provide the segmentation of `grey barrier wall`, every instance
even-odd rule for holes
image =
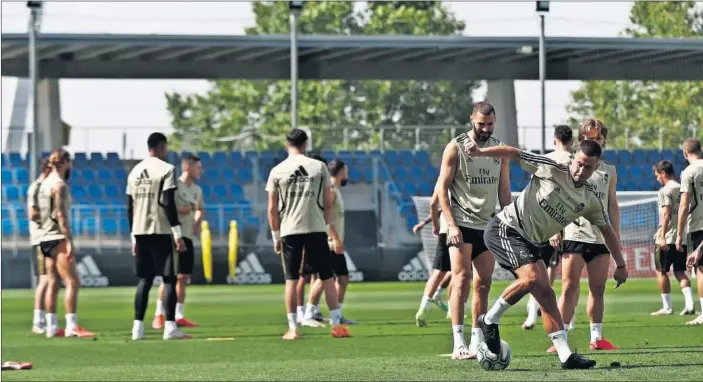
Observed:
[[[376,247],[356,247],[348,248],[345,255],[352,282],[375,281],[418,281],[427,279],[428,272],[421,246],[395,250],[380,249]],[[237,270],[233,280],[228,274],[228,262],[226,249],[213,249],[213,284],[279,284],[285,281],[279,256],[269,247],[241,246],[238,253]],[[83,287],[130,286],[136,285],[137,279],[133,273],[133,258],[128,248],[103,248],[100,254],[94,252],[78,250],[76,254],[76,265]],[[17,256],[2,256],[2,289],[21,288],[30,288],[32,284],[32,268],[33,252],[27,249],[19,252]],[[191,284],[205,284],[200,250],[196,246],[196,264]]]

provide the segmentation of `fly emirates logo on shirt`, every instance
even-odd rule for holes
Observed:
[[[560,193],[561,189],[557,187],[549,194],[547,198],[540,198],[538,201],[539,206],[546,212],[546,214],[552,218],[562,226],[566,226],[575,220],[579,216],[575,216],[585,209],[585,203],[580,203],[574,206],[573,203],[566,204],[560,197],[555,196]]]
[[[495,176],[491,176],[490,170],[481,168],[480,167],[478,176],[473,176],[470,174],[465,174],[465,179],[467,183],[472,184],[494,184],[498,183],[499,177]]]

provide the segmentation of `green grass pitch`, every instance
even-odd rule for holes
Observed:
[[[569,336],[570,346],[598,361],[597,369],[584,371],[561,371],[557,357],[544,352],[551,344],[542,328],[527,333],[519,328],[525,316],[525,299],[506,313],[501,323],[501,336],[512,346],[513,358],[510,368],[501,372],[486,372],[474,361],[455,361],[438,355],[450,353],[453,345],[450,324],[438,308],[431,306],[429,328],[416,328],[414,320],[424,283],[352,283],[345,306],[345,315],[361,323],[351,327],[353,339],[332,339],[327,328],[302,328],[300,341],[288,342],[279,339],[286,327],[281,286],[189,286],[186,316],[202,326],[188,331],[195,336],[194,340],[165,342],[161,338],[161,331],[147,329],[146,341],[130,341],[134,288],[83,289],[80,293],[79,316],[81,325],[98,334],[98,340],[57,338],[51,339],[31,334],[32,291],[2,291],[2,360],[31,361],[35,370],[2,372],[3,380],[292,380],[636,380],[700,380],[703,375],[703,326],[689,327],[683,325],[691,316],[650,317],[650,312],[659,308],[661,303],[655,280],[631,280],[616,291],[609,282],[606,298],[605,336],[622,350],[595,353],[588,350],[589,332],[585,313],[587,286],[583,283],[575,330]],[[677,286],[672,287],[676,313],[682,309],[683,299]],[[508,283],[496,281],[492,289],[490,303],[494,301]],[[146,323],[148,327],[153,319],[155,287],[152,291]],[[64,326],[63,309],[59,307],[59,324]],[[611,368],[610,363],[621,362],[621,368]],[[222,337],[235,340],[207,340]]]

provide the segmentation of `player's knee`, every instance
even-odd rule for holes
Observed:
[[[475,277],[473,281],[473,284],[475,291],[480,293],[489,291],[492,284],[492,282],[491,278],[487,278]]]
[[[592,296],[598,298],[602,298],[604,295],[606,286],[604,282],[598,282],[596,283],[589,283],[589,291]]]
[[[173,284],[177,283],[178,279],[178,277],[176,276],[162,276],[162,280],[163,284]]]
[[[573,278],[567,277],[568,278],[564,278],[562,282],[563,294],[567,295],[571,295],[578,294],[580,285],[578,279],[574,280]]]
[[[188,281],[190,277],[190,275],[186,274],[178,274],[177,277],[177,281],[179,284],[183,284],[185,285]]]
[[[349,277],[347,276],[339,276],[337,279],[337,284],[341,287],[346,287],[349,283]]]
[[[688,280],[688,277],[686,273],[682,271],[674,271],[674,275],[679,281]]]
[[[73,276],[71,277],[70,277],[66,280],[64,282],[66,288],[68,289],[70,288],[75,289],[80,288],[80,279],[77,277]]]

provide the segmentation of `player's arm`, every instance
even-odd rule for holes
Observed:
[[[186,215],[190,213],[191,211],[191,206],[187,205],[183,206],[178,206],[176,207],[178,215]]]
[[[456,144],[450,142],[446,147],[443,154],[439,177],[435,188],[443,214],[447,223],[447,245],[454,245],[460,244],[463,240],[461,232],[456,224],[451,212],[448,189],[454,178],[456,172],[458,153]]]
[[[680,196],[681,196],[680,200],[678,217],[677,228],[677,235],[676,244],[677,250],[682,251],[683,249],[683,236],[686,231],[686,226],[690,211],[689,211],[691,199],[691,196],[694,186],[691,173],[684,170],[681,176]]]
[[[479,148],[474,141],[466,140],[464,146],[470,156],[478,156],[500,158],[506,158],[516,162],[521,162],[521,154],[523,150],[513,147],[505,145],[495,146],[484,148]]]
[[[509,146],[502,145],[479,149],[474,142],[467,140],[464,145],[468,155],[477,156],[507,158],[513,161],[520,163],[521,167],[535,176],[544,179],[549,179],[556,173],[564,173],[568,172],[568,166],[562,165],[545,156],[534,154],[525,150]]]
[[[440,209],[438,193],[435,190],[432,195],[430,201],[430,212],[428,217],[432,223],[433,227],[439,229],[439,221]],[[426,224],[428,224],[426,219]]]
[[[628,276],[625,259],[622,254],[621,245],[619,237],[609,222],[604,210],[603,206],[597,196],[593,195],[587,213],[583,216],[599,229],[604,239],[605,244],[614,260],[616,265],[616,269],[614,273],[614,277],[617,283],[616,287],[625,282]]]
[[[275,189],[268,192],[268,197],[267,212],[269,223],[270,229],[272,233],[272,239],[275,241],[280,239],[280,223],[278,211],[278,193]]]
[[[70,225],[70,213],[68,201],[69,196],[68,191],[68,187],[65,182],[60,182],[52,189],[53,193],[54,205],[56,209],[57,221],[61,232],[69,243],[72,242],[72,235]]]
[[[181,244],[177,244],[177,249],[184,245],[182,241],[183,234],[179,219],[175,198],[175,195],[177,188],[175,177],[175,168],[171,168],[164,177],[163,181],[162,196],[163,203],[161,204],[169,223],[175,241]]]
[[[664,189],[660,190],[659,203],[661,207],[659,212],[660,216],[660,220],[661,224],[657,233],[657,244],[664,246],[667,244],[665,238],[671,224],[672,210],[672,199],[670,194],[666,193]],[[673,224],[678,224],[678,222],[673,222]]]
[[[338,234],[332,222],[333,222],[332,211],[336,196],[334,189],[331,187],[326,189],[325,193],[326,197],[325,202],[325,219],[328,226],[328,234],[334,241],[341,242]]]
[[[204,218],[205,214],[204,206],[205,208],[203,196],[201,192],[199,195],[198,205],[196,206],[196,210],[194,216],[195,222],[196,224],[200,224]]]
[[[512,198],[510,186],[509,163],[511,163],[507,160],[502,160],[500,172],[499,185],[499,201],[501,208],[503,208],[508,205],[512,202]]]
[[[613,171],[609,187],[608,213],[609,219],[611,226],[614,230],[618,238],[620,238],[620,213],[619,206],[617,200],[616,188],[617,184],[617,172]]]
[[[703,256],[703,242],[701,242],[701,244],[694,250],[689,254],[686,260],[686,266],[688,271],[692,273],[693,269]]]
[[[29,220],[38,223],[40,223],[41,218],[40,213],[38,199],[39,190],[39,186],[35,184],[35,187],[30,191],[32,191],[30,195],[28,195],[29,202],[28,215]]]

